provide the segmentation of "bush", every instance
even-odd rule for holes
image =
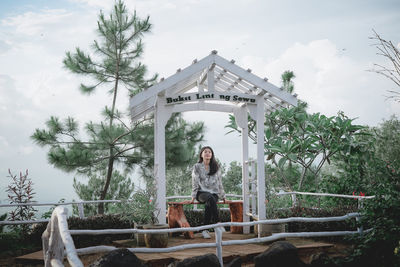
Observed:
[[[67,219],[68,223],[68,227],[70,230],[89,229],[93,230],[106,229],[124,229],[133,228],[133,223],[128,220],[123,219],[121,215],[115,214],[117,215],[98,215],[89,217],[82,219],[78,217],[71,217]],[[91,246],[102,244],[107,244],[114,240],[127,239],[131,238],[131,234],[115,234],[111,235],[110,234],[106,235],[73,235],[72,237],[76,248],[86,247]],[[41,223],[34,226],[31,234],[27,238],[31,243],[37,246],[41,246],[41,236],[47,227],[47,223]]]
[[[337,208],[325,209],[305,208],[297,207],[286,209],[272,210],[268,210],[267,213],[269,218],[278,218],[301,217],[307,217],[311,218],[326,217],[342,216],[347,214],[351,212],[355,212],[354,207],[350,206],[351,207],[339,207]],[[356,227],[355,219],[350,219],[345,221],[327,222],[317,222],[319,223],[310,222],[306,223],[302,222],[294,222],[288,223],[288,232],[308,232],[331,231],[354,231]]]
[[[204,221],[204,210],[203,210],[184,209],[184,213],[191,227],[193,227],[202,226]],[[229,222],[231,221],[230,216],[230,211],[226,209],[219,209],[219,217],[221,222]]]

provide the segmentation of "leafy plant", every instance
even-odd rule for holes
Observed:
[[[21,171],[18,176],[13,174],[9,168],[9,176],[12,180],[8,186],[6,190],[10,204],[20,204],[32,202],[35,194],[33,190],[33,185],[32,181],[28,177],[28,170],[26,170],[24,175]],[[32,207],[34,206],[18,206],[9,213],[9,220],[13,221],[17,221],[32,220],[34,217],[37,210]],[[26,224],[13,226],[13,230],[17,232],[21,231],[22,235],[28,233],[30,226]]]
[[[127,203],[125,211],[123,213],[123,217],[138,224],[154,224],[158,223],[157,214],[158,209],[156,209],[156,204],[154,198],[154,194],[151,190],[145,189],[147,190],[140,189],[135,192],[132,197]]]
[[[367,129],[369,134],[364,136],[360,136],[353,144],[352,149],[353,153],[343,154],[339,154],[335,161],[336,170],[335,175],[331,175],[330,179],[331,183],[326,182],[325,186],[329,185],[337,193],[342,193],[342,190],[346,190],[348,194],[354,191],[377,196],[373,199],[364,201],[362,211],[362,224],[365,229],[371,228],[372,230],[362,236],[355,237],[353,241],[356,246],[351,256],[345,260],[359,265],[370,266],[399,266],[400,258],[395,252],[398,245],[400,233],[400,205],[400,162],[400,144],[398,140],[400,131],[400,123],[394,116],[389,120],[384,122],[376,128]],[[331,179],[336,176],[335,180]]]

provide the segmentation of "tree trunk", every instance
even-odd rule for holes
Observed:
[[[114,153],[113,148],[110,148],[110,157],[109,159],[107,172],[106,181],[102,193],[101,191],[100,200],[104,200],[106,196],[110,183],[113,171],[114,156],[113,153]],[[98,214],[104,214],[104,203],[99,203],[98,206]]]
[[[112,177],[113,169],[113,164],[115,159],[114,156],[114,150],[113,148],[114,142],[110,142],[110,155],[108,163],[106,181],[102,192],[101,193],[100,200],[104,200],[106,196],[110,183]],[[111,116],[109,126],[110,130],[111,130],[113,123],[117,94],[118,84],[119,80],[118,71],[119,62],[118,60],[117,69],[117,73],[115,82],[114,87],[113,104],[112,102]],[[98,213],[100,214],[104,214],[104,203],[99,203],[98,206]]]

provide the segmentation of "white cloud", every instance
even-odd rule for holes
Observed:
[[[13,17],[9,17],[1,21],[2,26],[14,27],[16,33],[20,33],[31,36],[43,34],[47,31],[45,25],[53,24],[52,25],[56,26],[67,18],[70,18],[72,14],[62,9],[47,9],[49,10],[44,10],[40,13],[36,12],[27,12],[23,14]]]
[[[8,149],[9,145],[9,143],[7,141],[5,137],[1,136],[0,137],[0,150],[4,150]],[[1,157],[1,153],[0,155]]]
[[[32,153],[34,149],[32,146],[19,146],[18,149],[18,154],[27,155],[33,154]]]
[[[383,119],[397,110],[387,106],[383,97],[385,81],[377,79],[375,74],[366,71],[370,64],[367,62],[358,62],[346,56],[329,40],[316,40],[306,44],[298,43],[294,44],[278,57],[268,61],[262,60],[261,58],[252,56],[244,57],[243,61],[247,65],[253,65],[257,73],[266,73],[271,82],[280,87],[280,76],[286,70],[293,70],[296,76],[294,80],[295,84],[295,92],[299,94],[299,98],[309,103],[309,110],[312,112],[320,112],[329,116],[335,115],[339,111],[344,111],[346,115],[353,118],[358,117],[357,123],[375,125]]]

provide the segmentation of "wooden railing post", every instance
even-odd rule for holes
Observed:
[[[51,218],[46,229],[42,235],[43,252],[44,258],[45,267],[56,266],[63,266],[64,254],[64,249],[65,249],[69,263],[71,267],[83,267],[82,263],[78,257],[71,235],[70,235],[67,223],[67,209],[63,207],[59,206],[54,209]]]
[[[81,203],[76,204],[78,205],[78,210],[79,216],[81,219],[85,218],[84,214],[84,210],[83,203],[79,202]]]
[[[56,210],[54,210],[51,217],[46,229],[42,235],[43,252],[44,256],[44,261],[45,267],[52,267],[51,261],[54,259],[63,261],[64,255],[64,246],[60,234],[58,224],[58,219]]]

